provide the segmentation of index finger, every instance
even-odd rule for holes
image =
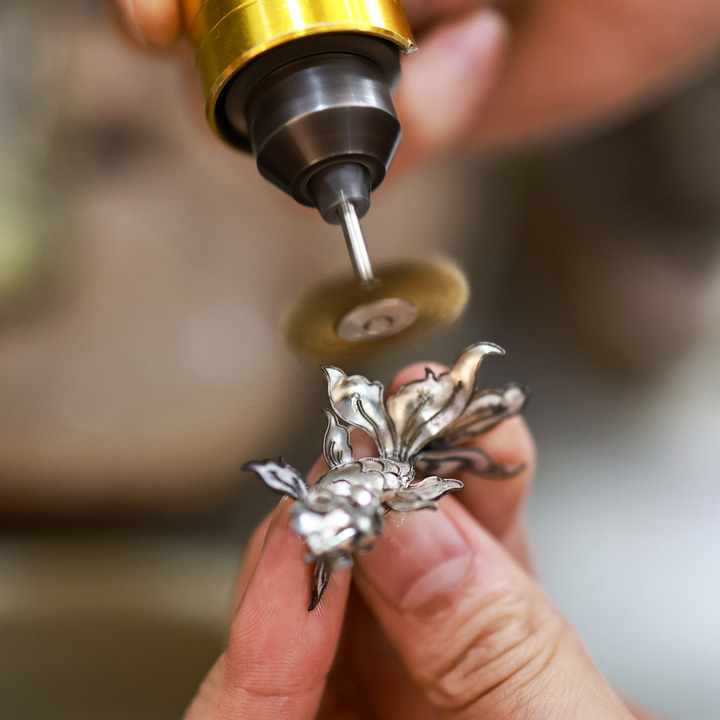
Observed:
[[[178,40],[181,35],[180,5],[178,0],[115,0],[115,6],[119,11],[125,27],[135,40],[146,45],[161,47],[171,44]]]
[[[231,717],[246,718],[282,717],[288,720],[309,720],[316,715],[339,638],[350,581],[350,573],[335,573],[321,603],[314,612],[307,612],[308,589],[310,585],[310,569],[303,559],[304,543],[290,528],[285,516],[274,518],[258,562],[238,610],[231,624],[227,648],[202,685],[184,720],[218,720]]]
[[[430,26],[454,19],[492,5],[491,2],[480,0],[403,0],[402,4],[414,32],[420,34]]]

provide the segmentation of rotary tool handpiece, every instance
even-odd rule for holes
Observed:
[[[383,180],[398,145],[401,129],[390,93],[400,75],[400,55],[416,49],[400,0],[182,0],[183,22],[196,55],[196,67],[205,93],[207,120],[220,137],[236,148],[253,152],[260,174],[302,204],[316,207],[325,221],[342,227],[356,278],[327,286],[305,299],[290,315],[286,336],[295,350],[327,360],[329,355],[374,351],[385,343],[453,320],[464,306],[468,291],[462,274],[441,264],[412,264],[373,273],[359,222],[370,206],[370,194]]]

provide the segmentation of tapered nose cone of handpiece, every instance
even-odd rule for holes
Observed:
[[[293,350],[313,361],[332,362],[379,353],[453,323],[465,307],[469,297],[468,283],[462,272],[447,260],[434,259],[402,263],[375,270],[373,283],[363,283],[353,276],[326,283],[314,289],[289,312],[284,322],[284,336]]]

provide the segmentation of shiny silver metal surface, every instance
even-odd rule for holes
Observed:
[[[238,148],[249,151],[250,147],[247,108],[251,95],[262,80],[278,69],[305,58],[334,54],[350,54],[368,59],[382,69],[387,86],[391,89],[395,87],[400,75],[400,54],[416,51],[415,46],[402,48],[391,40],[366,33],[348,32],[336,28],[333,32],[306,35],[274,46],[259,53],[246,65],[233,71],[231,75],[223,79],[224,86],[217,96],[210,120],[211,124],[225,141]]]
[[[343,205],[348,203],[352,205],[357,218],[362,218],[369,209],[372,180],[369,169],[364,165],[356,162],[341,162],[321,169],[314,173],[309,182],[309,191],[313,200],[324,220],[330,224],[343,224]]]
[[[401,130],[390,93],[399,75],[400,46],[372,35],[356,33],[330,33],[296,39],[262,54],[234,77],[223,91],[213,113],[214,123],[221,135],[239,147],[247,147],[248,138],[260,172],[265,178],[302,204],[317,207],[325,222],[342,225],[353,266],[361,284],[369,284],[373,279],[370,263],[357,219],[369,209],[371,191],[382,182],[399,143]]]
[[[399,298],[387,298],[357,306],[345,315],[338,324],[336,331],[339,337],[352,342],[364,342],[392,336],[410,327],[417,318],[419,314],[418,308],[409,301]]]
[[[354,271],[360,283],[365,285],[373,283],[374,278],[372,268],[361,228],[354,204],[348,201],[341,190],[341,202],[337,212]]]
[[[373,61],[360,56],[347,53],[330,53],[297,60],[279,68],[260,81],[248,97],[246,114],[253,152],[261,175],[303,204],[313,206],[315,202],[311,191],[311,180],[318,171],[342,163],[354,163],[364,166],[369,174],[369,191],[383,180],[400,138],[400,125],[392,102],[386,72]]]
[[[463,488],[462,481],[448,477],[463,472],[485,477],[511,477],[519,468],[501,466],[485,452],[474,446],[457,447],[521,411],[528,393],[515,384],[500,390],[476,391],[477,374],[482,360],[488,355],[504,353],[500,347],[486,342],[469,347],[448,371],[437,376],[428,368],[425,378],[404,384],[393,397],[385,399],[383,385],[358,375],[348,376],[336,367],[325,367],[331,410],[326,410],[328,422],[323,445],[324,457],[330,469],[311,487],[298,472],[283,460],[246,463],[245,468],[254,472],[272,489],[295,498],[291,511],[293,529],[304,538],[309,551],[306,559],[315,565],[310,611],[318,604],[332,572],[352,566],[354,552],[368,552],[383,530],[383,516],[391,510],[406,512],[435,507],[443,494]],[[379,456],[356,459],[349,438],[348,426],[363,430],[375,443]],[[416,471],[426,476],[416,481]]]

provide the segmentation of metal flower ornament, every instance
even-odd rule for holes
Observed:
[[[425,508],[436,509],[438,500],[446,493],[461,489],[464,483],[451,477],[462,472],[488,478],[508,478],[522,468],[499,465],[488,453],[467,443],[523,410],[528,392],[515,383],[498,390],[476,390],[478,370],[485,356],[505,353],[499,346],[481,342],[464,350],[450,370],[437,376],[428,368],[424,378],[405,383],[395,395],[385,399],[383,385],[358,375],[348,376],[336,367],[324,367],[331,409],[325,410],[328,422],[323,448],[329,470],[310,487],[300,473],[282,459],[247,463],[243,468],[255,472],[271,489],[296,499],[290,510],[293,530],[304,538],[309,550],[305,560],[315,563],[310,611],[318,605],[332,572],[352,566],[354,553],[368,552],[383,531],[384,517],[389,511],[409,512]],[[348,426],[361,429],[375,442],[378,456],[356,458],[349,440]]]

